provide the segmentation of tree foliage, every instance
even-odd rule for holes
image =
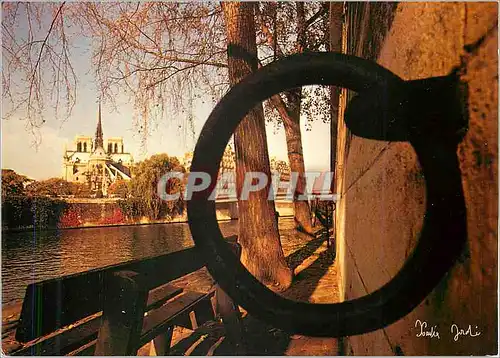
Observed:
[[[289,55],[306,51],[325,51],[329,49],[329,33],[328,2],[260,2],[257,9],[258,35],[261,39],[261,63],[264,65]],[[300,94],[301,117],[305,117],[307,130],[311,130],[313,121],[320,120],[326,123],[330,120],[329,89],[325,86],[305,86]],[[278,128],[283,124],[283,116],[273,101],[265,101],[266,121],[275,123]],[[282,105],[286,108],[293,106],[289,96],[281,94]]]
[[[25,195],[25,189],[24,187],[28,180],[25,176],[18,174],[13,170],[9,169],[2,169],[2,197],[6,196],[19,195]]]
[[[132,171],[132,178],[128,186],[129,197],[121,201],[120,206],[126,215],[133,218],[144,216],[154,220],[160,219],[162,217],[171,217],[182,213],[184,209],[183,193],[184,187],[183,181],[176,179],[170,179],[166,184],[166,189],[167,194],[171,194],[180,193],[178,200],[170,201],[165,201],[160,198],[158,194],[158,184],[162,176],[169,172],[173,171],[185,173],[185,170],[176,157],[170,157],[166,154],[156,154],[145,160],[136,164]]]
[[[45,197],[16,196],[2,197],[2,226],[9,228],[24,228],[33,227],[37,229],[44,229],[57,227],[59,220],[67,206],[66,202],[62,200]]]
[[[111,100],[119,93],[130,95],[135,105],[139,132],[147,136],[154,127],[155,119],[163,115],[174,118],[179,116],[190,123],[187,127],[193,131],[192,123],[193,99],[206,94],[216,99],[227,89],[227,79],[225,59],[225,41],[219,3],[187,3],[153,2],[151,3],[89,3],[81,4],[82,24],[93,40],[93,63],[97,80],[103,96]]]
[[[67,119],[76,101],[77,77],[74,67],[74,56],[78,39],[85,39],[84,45],[91,51],[94,75],[101,97],[112,104],[119,93],[127,95],[135,106],[136,125],[144,140],[155,127],[155,118],[183,118],[186,131],[194,132],[192,120],[194,99],[207,95],[215,102],[229,89],[226,58],[227,43],[221,6],[216,2],[201,2],[187,3],[165,2],[136,3],[118,2],[96,3],[90,2],[64,3],[2,3],[3,70],[2,74],[3,94],[11,109],[6,116],[14,112],[24,113],[30,127],[41,127],[46,103],[52,103],[56,110],[64,107]],[[259,62],[264,65],[289,54],[299,52],[297,45],[297,2],[260,2],[257,8],[257,41]],[[307,2],[303,4],[305,21],[305,50],[312,51],[328,49],[328,29],[327,2]],[[325,90],[315,87],[304,90],[302,107],[308,123],[319,118],[329,121]],[[265,116],[279,125],[281,119],[268,102]]]
[[[60,178],[50,178],[50,179],[39,181],[34,181],[26,186],[26,194],[33,196],[45,196],[54,197],[65,196],[86,197],[90,197],[90,190],[86,184],[70,182]]]
[[[75,8],[65,6],[66,3],[2,2],[2,61],[3,69],[2,74],[3,96],[7,110],[4,109],[4,116],[8,118],[15,113],[22,119],[27,121],[27,127],[36,134],[35,130],[45,123],[44,114],[48,103],[52,105],[56,115],[63,111],[64,119],[68,118],[76,102],[77,76],[74,69],[71,48],[75,32],[73,19],[78,19],[74,12]]]
[[[44,116],[48,103],[52,104],[57,113],[64,109],[65,119],[69,117],[75,104],[78,83],[74,57],[77,49],[81,54],[91,50],[94,75],[100,97],[112,104],[120,93],[126,95],[135,106],[136,126],[144,141],[152,129],[156,118],[163,116],[185,120],[184,130],[194,135],[193,118],[193,100],[207,93],[217,100],[228,87],[225,58],[225,41],[220,5],[216,3],[176,3],[166,2],[134,3],[112,2],[100,3],[84,2],[58,3],[2,3],[3,73],[2,71],[3,96],[9,110],[3,113],[7,119],[15,113],[27,122],[27,127],[37,134],[36,129],[42,126],[45,121]]]
[[[117,197],[122,198],[126,198],[130,195],[129,194],[130,191],[128,182],[122,179],[118,179],[109,186],[107,190],[108,194]]]
[[[67,207],[66,201],[55,198],[62,195],[72,195],[81,193],[85,189],[85,185],[76,183],[70,183],[62,179],[56,178],[40,181],[28,180],[25,176],[18,174],[14,171],[9,169],[2,169],[2,226],[8,228],[23,228],[32,227],[39,229],[55,228],[59,223],[60,218]]]

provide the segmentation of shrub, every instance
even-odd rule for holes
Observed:
[[[102,219],[98,224],[109,225],[124,223],[126,219],[121,209],[119,208],[115,208],[111,216],[108,216]]]
[[[9,228],[34,227],[38,229],[44,229],[57,226],[62,215],[67,206],[66,201],[44,197],[12,196],[2,197],[2,225]]]
[[[132,220],[137,219],[144,215],[143,205],[141,201],[141,199],[135,198],[126,198],[128,199],[119,200],[118,203],[120,209],[122,213],[127,219]]]
[[[73,207],[70,208],[64,212],[60,219],[58,227],[62,228],[75,227],[82,226],[83,222],[81,219],[81,212]]]

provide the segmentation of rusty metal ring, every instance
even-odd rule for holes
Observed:
[[[396,276],[381,288],[361,298],[334,304],[311,304],[289,300],[269,290],[252,276],[243,266],[224,241],[216,219],[215,201],[208,200],[211,188],[195,194],[188,204],[189,225],[197,248],[205,255],[209,271],[226,292],[252,315],[284,330],[305,335],[338,337],[365,333],[379,329],[407,315],[427,296],[452,267],[461,251],[466,238],[465,206],[456,151],[457,143],[435,141],[427,143],[423,135],[413,135],[408,138],[416,152],[424,174],[426,186],[426,210],[422,231],[415,249]],[[228,92],[216,106],[203,127],[195,149],[191,170],[205,172],[216,179],[223,152],[232,134],[246,113],[257,104],[273,95],[294,87],[317,84],[338,86],[362,93],[374,88],[385,93],[389,96],[405,84],[400,78],[373,62],[355,57],[336,53],[308,53],[294,55],[264,67],[247,77]]]

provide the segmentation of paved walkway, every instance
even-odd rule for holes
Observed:
[[[326,242],[320,239],[314,239],[293,229],[293,218],[282,218],[279,223],[283,250],[289,264],[294,270],[295,276],[293,285],[282,295],[290,299],[315,303],[333,303],[338,301],[337,272],[332,249],[327,248]],[[337,355],[339,351],[338,340],[331,338],[319,338],[300,335],[293,335],[275,328],[248,315],[246,311],[242,309],[244,327],[246,334],[246,355],[283,355],[306,356]],[[234,351],[229,343],[225,339],[224,326],[220,323],[211,322],[194,332],[180,327],[175,329],[173,338],[171,355],[235,355]],[[185,276],[179,284],[184,284],[198,290],[202,287],[210,287],[212,280],[206,270],[200,270],[189,277]],[[148,355],[152,353],[148,346],[139,351],[139,355]]]

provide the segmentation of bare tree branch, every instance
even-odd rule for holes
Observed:
[[[323,3],[321,8],[305,22],[305,27],[307,28],[312,24],[319,18],[322,16],[327,14],[329,9],[329,4],[327,3]]]
[[[49,29],[45,38],[42,42],[42,43],[37,60],[34,67],[33,72],[32,78],[34,78],[37,69],[39,65],[40,61],[44,48],[46,45],[49,37],[52,32],[52,30],[57,19],[62,10],[63,6],[65,5],[65,1],[63,2],[62,2],[57,11],[57,12],[52,21]],[[32,41],[30,43],[31,45],[35,43],[36,42]]]

